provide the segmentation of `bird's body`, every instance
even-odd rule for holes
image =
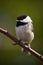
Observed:
[[[26,17],[23,16],[19,16],[16,21],[16,32],[18,39],[22,41],[23,42],[28,42],[26,43],[30,44],[34,38],[33,27],[32,21],[30,17],[28,16],[24,16]],[[25,17],[24,18],[23,20],[23,17]],[[29,45],[28,46],[29,48]],[[22,17],[22,18],[21,18],[21,17]]]
[[[16,33],[19,40],[26,42],[31,43],[34,37],[33,31],[32,33],[30,29],[29,31],[29,24],[19,27],[16,27]]]

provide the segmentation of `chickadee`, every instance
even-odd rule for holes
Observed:
[[[26,42],[25,46],[29,48],[30,46],[30,44],[34,38],[33,26],[32,21],[30,17],[25,15],[21,15],[23,16],[18,16],[16,20],[16,34],[18,38],[18,40],[21,40],[22,42]],[[22,51],[26,53],[28,52],[26,50],[22,48]]]

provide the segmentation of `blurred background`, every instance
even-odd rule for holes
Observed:
[[[32,42],[31,47],[38,52],[43,55],[43,0],[0,0],[0,27],[5,29],[9,31],[9,33],[10,33],[16,37],[15,26],[16,21],[15,21],[17,17],[17,16],[22,15],[29,15],[33,21],[34,27],[34,31],[35,37],[33,41]],[[41,60],[32,55],[28,56],[30,55],[26,55],[22,53],[21,52],[20,48],[22,47],[18,46],[14,46],[12,45],[14,42],[4,35],[0,33],[0,65],[10,65],[8,64],[13,65],[43,65],[43,62],[41,61],[39,61]]]

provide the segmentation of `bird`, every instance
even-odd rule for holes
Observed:
[[[16,24],[15,29],[16,29],[16,33],[18,40],[21,40],[26,47],[30,48],[30,45],[32,41],[34,38],[34,31],[32,30],[34,30],[33,26],[33,22],[30,16],[26,15],[21,15],[19,16],[18,16],[16,20]],[[26,51],[28,50],[22,48],[21,47],[21,51],[27,54],[29,54],[31,53]]]

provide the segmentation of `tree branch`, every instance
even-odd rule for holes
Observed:
[[[27,48],[22,42],[17,39],[6,30],[5,30],[1,28],[0,29],[1,34],[2,33],[15,42],[17,43],[15,44],[17,44],[25,49],[38,58],[43,61],[43,55],[40,54],[31,48]]]

